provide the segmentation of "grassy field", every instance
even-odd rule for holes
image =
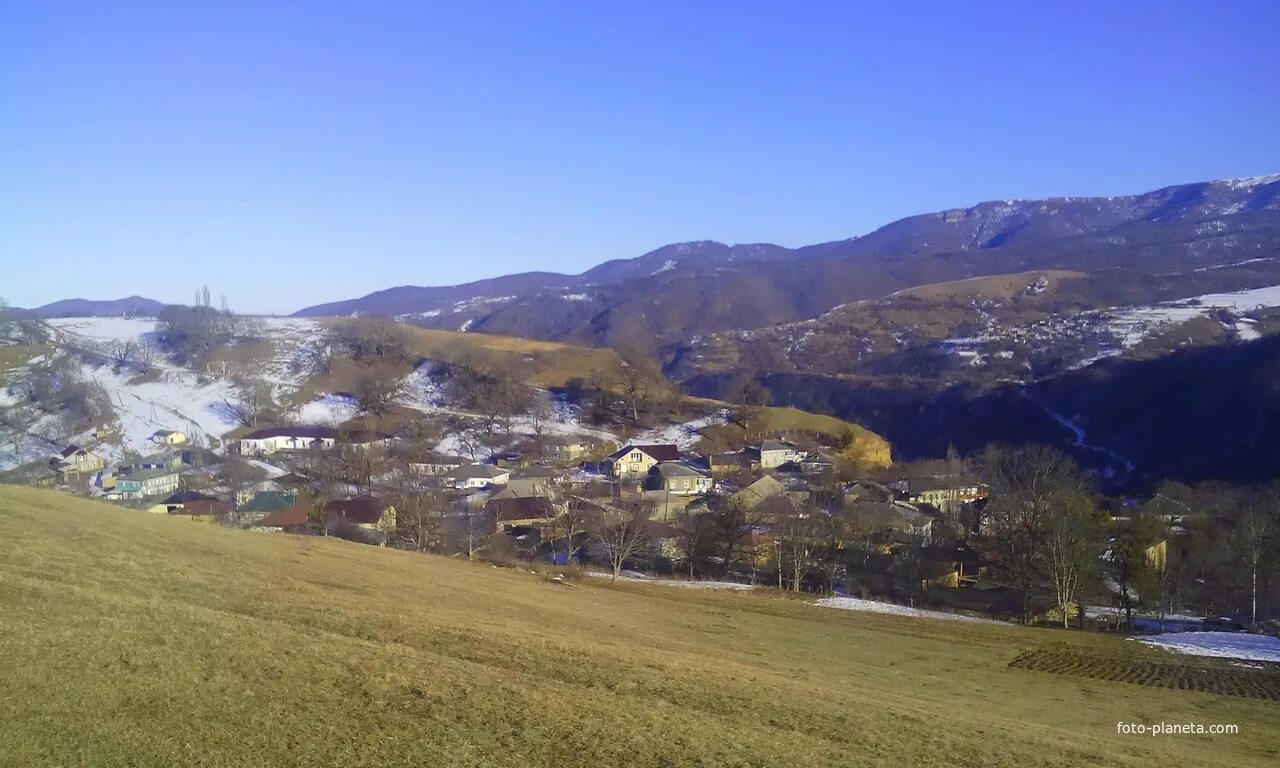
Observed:
[[[1029,284],[1044,276],[1049,282],[1048,289],[1052,291],[1058,282],[1075,278],[1087,277],[1086,273],[1053,269],[979,277],[924,285],[905,289],[891,295],[898,296],[912,296],[928,299],[955,298],[979,298],[1007,300],[1023,293]]]
[[[47,351],[44,346],[34,345],[0,344],[0,383],[6,382],[9,375],[12,371],[26,365],[34,357]]]
[[[718,593],[648,585],[614,586],[588,578],[568,587],[527,572],[320,539],[231,531],[26,489],[0,487],[0,765],[11,766],[766,766],[1032,766],[1275,765],[1280,758],[1280,704],[1015,668],[1009,663],[1037,648],[1123,659],[1174,659],[1112,637],[834,611],[771,594]],[[1233,736],[1117,736],[1117,721],[1235,723],[1241,731]]]
[[[751,435],[736,422],[706,429],[708,434],[726,444],[735,444],[744,440],[751,441],[764,434],[785,434],[791,431],[815,433],[838,439],[850,430],[856,436],[855,453],[870,466],[889,466],[892,462],[890,444],[881,436],[857,424],[826,415],[807,412],[791,407],[766,407],[760,409],[759,415],[751,425]],[[702,398],[689,398],[690,402],[721,408],[733,408],[730,403]]]

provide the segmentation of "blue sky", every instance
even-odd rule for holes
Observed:
[[[21,307],[69,297],[112,298],[132,294],[182,302],[203,282],[244,311],[281,312],[401,284],[447,284],[532,269],[578,272],[604,260],[636,256],[668,242],[701,239],[798,245],[858,235],[901,216],[1001,198],[1130,193],[1182,182],[1280,171],[1280,3],[708,2],[347,2],[73,3],[0,1],[0,296]]]

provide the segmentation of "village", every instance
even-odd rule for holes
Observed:
[[[54,323],[50,363],[33,362],[10,380],[11,414],[49,402],[47,379],[57,378],[62,393],[109,383],[107,417],[94,420],[91,408],[59,407],[63,429],[64,443],[46,434],[33,458],[3,474],[4,481],[55,488],[168,518],[275,535],[327,536],[373,545],[481,560],[503,566],[566,568],[621,578],[811,594],[853,609],[931,610],[942,615],[1078,628],[1158,632],[1168,627],[1256,627],[1270,613],[1273,504],[1266,492],[1165,483],[1143,497],[1100,495],[1087,472],[1055,448],[993,446],[981,455],[895,463],[884,440],[851,424],[764,405],[768,394],[747,379],[732,402],[696,401],[674,391],[651,360],[636,352],[623,353],[614,370],[554,386],[529,385],[530,356],[499,356],[470,347],[448,348],[449,360],[423,361],[404,327],[381,321],[352,321],[332,326],[286,324],[284,336],[258,324],[225,332],[223,354],[272,340],[272,380],[219,370],[194,377],[167,329],[181,319]],[[118,328],[155,336],[167,355],[147,363],[106,353],[124,342],[99,337]],[[282,362],[279,349],[284,342],[297,348]],[[315,390],[317,382],[347,390]]]

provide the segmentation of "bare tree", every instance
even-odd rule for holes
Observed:
[[[553,522],[550,530],[552,541],[562,540],[566,554],[566,563],[571,563],[580,539],[600,517],[600,509],[598,505],[576,496],[570,496],[561,513]]]
[[[331,335],[332,346],[345,350],[352,359],[358,362],[401,362],[408,359],[408,336],[402,327],[393,321],[384,318],[368,317],[342,321],[334,325]]]
[[[377,416],[386,415],[399,398],[404,396],[407,386],[405,380],[393,366],[383,364],[372,366],[363,369],[356,380],[352,394],[360,411]]]
[[[991,489],[982,543],[998,571],[1019,595],[1022,622],[1029,622],[1032,601],[1042,583],[1045,539],[1052,510],[1068,495],[1082,492],[1083,480],[1078,468],[1071,459],[1052,447],[1041,445],[1031,445],[1019,448],[990,448],[983,457],[982,465]]]
[[[240,424],[251,429],[257,428],[262,421],[273,418],[277,410],[273,385],[260,376],[243,372],[232,378],[232,394],[224,399],[224,407]]]
[[[1268,558],[1275,548],[1280,527],[1277,523],[1277,511],[1280,507],[1280,498],[1275,490],[1254,492],[1245,496],[1233,520],[1234,530],[1231,539],[1231,547],[1236,557],[1247,572],[1249,583],[1248,589],[1251,623],[1257,623],[1260,577]]]
[[[1061,616],[1063,627],[1069,628],[1069,608],[1077,604],[1081,589],[1088,583],[1097,569],[1102,537],[1101,520],[1090,499],[1082,493],[1068,493],[1054,501],[1047,511],[1041,561],[1045,577]]]
[[[612,576],[612,582],[616,582],[625,563],[646,551],[653,541],[650,528],[650,519],[648,510],[640,504],[627,504],[623,506],[611,508],[595,522],[590,532],[592,539],[600,545],[610,565]]]
[[[677,515],[674,526],[677,531],[677,546],[688,569],[688,574],[691,579],[695,576],[697,563],[707,556],[712,543],[712,532],[706,516],[684,511]]]
[[[465,348],[452,354],[453,361],[442,369],[442,375],[451,400],[463,409],[476,413],[482,420],[486,445],[493,447],[499,432],[509,433],[510,419],[530,407],[533,395],[531,388],[526,384],[523,368],[509,358]]]

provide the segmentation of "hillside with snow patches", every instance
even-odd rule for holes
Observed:
[[[157,430],[184,431],[192,445],[225,451],[227,435],[241,426],[230,404],[236,399],[230,371],[213,364],[203,372],[176,365],[157,355],[149,373],[141,375],[129,368],[119,369],[105,361],[114,345],[155,341],[155,319],[105,317],[101,318],[61,318],[46,320],[53,337],[51,357],[66,356],[74,360],[75,372],[86,382],[100,386],[111,404],[111,417],[94,429],[69,434],[55,414],[31,415],[18,438],[0,446],[0,472],[52,456],[68,443],[91,445],[106,459],[119,462],[126,454],[145,455],[157,450],[151,439]],[[291,402],[310,381],[325,342],[325,331],[320,321],[303,318],[262,318],[260,341],[270,344],[270,355],[253,363],[254,373],[271,383],[277,402]],[[432,372],[434,364],[427,360],[405,377],[405,391],[398,404],[430,415],[477,416],[451,407]],[[359,415],[350,394],[318,391],[314,397],[287,410],[284,420],[299,424],[336,426]],[[580,424],[578,409],[543,392],[552,402],[552,420],[539,426],[548,434],[577,434],[607,443],[618,441],[614,433]],[[535,428],[529,418],[513,419],[513,434],[532,434]],[[19,398],[0,387],[0,407],[19,409]],[[457,435],[446,435],[438,449],[459,452]],[[43,356],[28,362],[32,365],[47,361]],[[104,441],[93,433],[100,430],[108,435]],[[22,369],[12,373],[10,381],[22,375]]]

